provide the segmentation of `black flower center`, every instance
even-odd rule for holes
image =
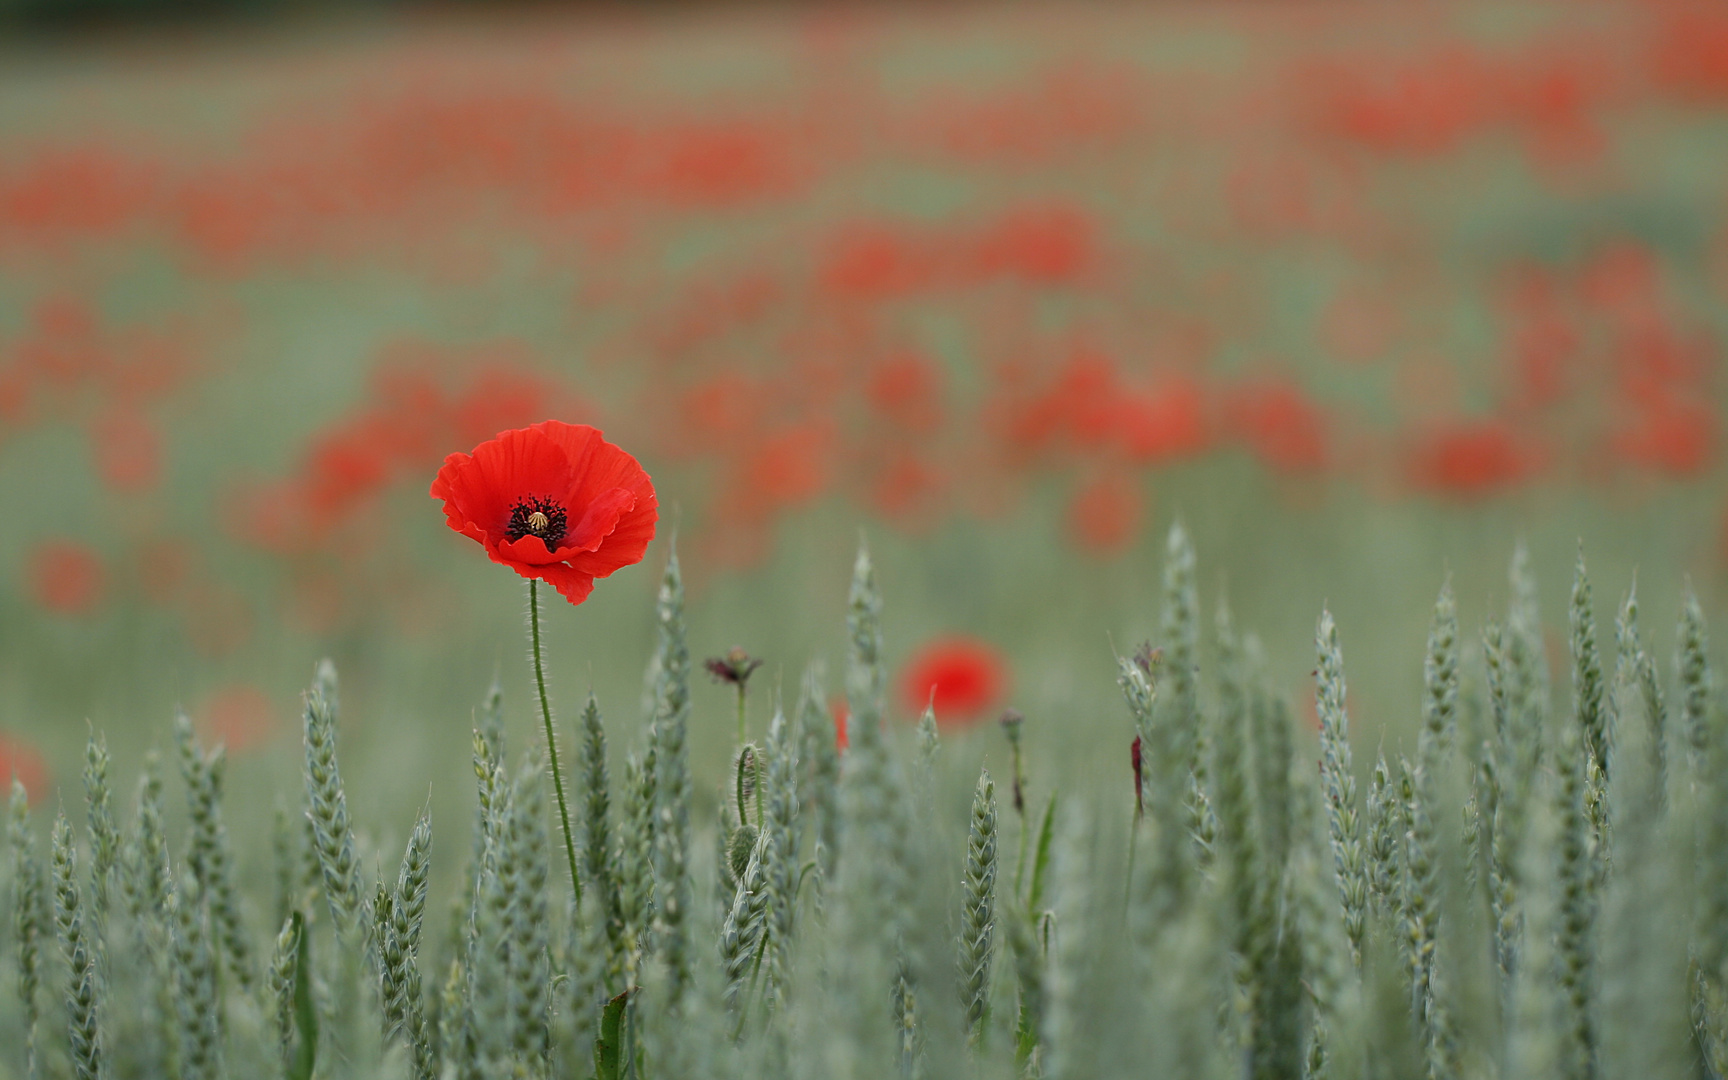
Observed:
[[[510,541],[516,541],[530,535],[540,538],[549,552],[555,551],[567,533],[567,512],[563,506],[553,500],[532,496],[518,499],[511,512],[504,532]]]

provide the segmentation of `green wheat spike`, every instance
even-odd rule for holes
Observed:
[[[35,856],[33,835],[30,827],[27,792],[15,776],[11,781],[8,809],[8,837],[11,859],[12,903],[12,922],[17,954],[17,995],[21,1005],[26,1076],[36,1075],[36,1030],[40,1015],[38,993],[41,978],[40,943],[47,930],[42,914],[45,903],[42,869]]]
[[[83,780],[86,795],[87,823],[91,844],[91,884],[90,907],[92,920],[99,939],[107,920],[111,884],[116,873],[121,846],[121,837],[114,817],[109,780],[110,757],[105,738],[92,732],[87,742]]]
[[[799,772],[799,805],[810,815],[813,840],[812,855],[819,884],[833,878],[835,858],[838,852],[840,814],[839,797],[840,764],[834,724],[828,713],[821,665],[813,661],[806,669],[801,680],[797,716],[800,767]],[[818,886],[817,899],[821,900],[821,890]]]
[[[1552,812],[1557,827],[1556,867],[1553,875],[1557,896],[1555,953],[1564,1014],[1558,1039],[1561,1075],[1571,1080],[1592,1080],[1597,1074],[1593,992],[1595,980],[1593,931],[1596,913],[1595,876],[1591,858],[1589,820],[1586,815],[1586,770],[1595,764],[1590,758],[1581,722],[1562,725]]]
[[[1581,542],[1576,563],[1569,618],[1570,627],[1575,721],[1581,732],[1585,749],[1598,769],[1606,776],[1609,770],[1611,732],[1605,702],[1605,684],[1597,638],[1592,591],[1586,569]]]
[[[621,971],[623,964],[623,928],[614,863],[610,810],[610,790],[605,729],[596,698],[590,692],[582,714],[582,734],[578,771],[583,779],[582,830],[582,864],[586,880],[585,895],[592,890],[596,902],[589,906],[604,936],[609,967]]]
[[[690,711],[689,684],[690,667],[684,612],[684,586],[675,548],[670,555],[657,599],[658,657],[650,747],[643,774],[654,782],[652,812],[646,820],[653,857],[652,867],[655,940],[668,965],[670,998],[674,1010],[689,987],[693,959],[689,923],[694,895],[690,869],[691,847],[690,809],[692,788],[688,762],[687,733]]]
[[[513,785],[501,876],[509,881],[508,933],[510,938],[509,1001],[512,1014],[512,1053],[538,1071],[550,1066],[548,970],[550,919],[547,898],[550,862],[545,781],[547,765],[537,749],[519,771]]]
[[[211,940],[209,915],[194,875],[183,874],[170,898],[175,1002],[179,1033],[179,1058],[185,1080],[213,1080],[222,1075],[221,1010],[216,962]]]
[[[995,886],[997,874],[996,805],[994,784],[987,771],[981,771],[974,793],[962,885],[962,904],[957,956],[960,996],[968,1042],[974,1048],[983,1042],[990,998],[990,982],[995,924]]]
[[[1458,624],[1455,600],[1449,577],[1443,584],[1435,605],[1430,628],[1424,664],[1424,692],[1421,730],[1418,740],[1417,764],[1423,774],[1433,778],[1452,748],[1457,727],[1459,680]]]
[[[311,689],[307,692],[304,713],[305,781],[314,848],[322,872],[324,889],[337,929],[345,935],[358,929],[361,910],[360,871],[336,754],[335,668],[328,660],[319,663]]]
[[[99,1019],[102,978],[97,959],[95,942],[87,925],[77,877],[77,853],[70,824],[63,815],[57,817],[51,832],[51,854],[55,929],[62,957],[68,968],[65,1001],[71,1061],[80,1080],[98,1080],[103,1076],[105,1051]]]
[[[1708,656],[1708,636],[1704,614],[1689,580],[1685,586],[1678,632],[1678,655],[1676,664],[1681,702],[1680,725],[1686,739],[1690,757],[1695,767],[1702,767],[1709,757],[1711,729],[1710,705],[1713,683]]]
[[[1370,902],[1377,914],[1389,917],[1398,910],[1401,873],[1400,849],[1404,832],[1403,803],[1384,755],[1379,753],[1371,771],[1364,809]]]
[[[1317,710],[1321,727],[1321,750],[1320,771],[1344,924],[1353,962],[1360,968],[1370,890],[1370,872],[1363,841],[1363,826],[1357,800],[1348,730],[1348,718],[1342,656],[1336,626],[1330,612],[1323,609],[1317,629]]]
[[[764,978],[768,998],[783,1009],[790,990],[791,956],[795,941],[801,871],[798,858],[799,805],[797,783],[800,773],[799,742],[778,701],[769,725],[766,747],[767,771],[765,779],[764,852],[764,883],[768,900]]]
[[[1611,685],[1613,712],[1622,719],[1631,709],[1618,703],[1624,700],[1642,711],[1644,722],[1644,738],[1653,775],[1653,789],[1659,802],[1665,800],[1668,780],[1668,746],[1667,713],[1662,687],[1653,659],[1643,644],[1640,629],[1636,574],[1617,613],[1615,626],[1616,662],[1614,679]],[[1623,688],[1636,685],[1636,695],[1628,695]]]
[[[655,781],[653,760],[642,761],[632,755],[627,757],[624,775],[625,801],[618,862],[620,907],[625,947],[625,976],[631,979],[651,946],[651,924],[656,896],[656,884],[654,872],[653,824]]]
[[[177,714],[173,725],[180,754],[182,776],[186,786],[192,833],[187,863],[198,881],[201,893],[206,896],[213,930],[229,972],[242,989],[250,992],[254,982],[250,937],[244,923],[233,878],[228,836],[222,813],[222,786],[226,759],[220,745],[205,756],[197,742],[189,719],[183,712]]]

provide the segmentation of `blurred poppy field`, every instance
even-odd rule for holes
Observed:
[[[616,716],[637,710],[658,572],[675,532],[691,590],[691,649],[716,658],[738,645],[765,661],[750,702],[756,727],[812,656],[840,657],[847,572],[861,530],[879,563],[896,715],[909,721],[932,699],[947,733],[1013,704],[1048,753],[1128,773],[1112,659],[1154,636],[1162,535],[1180,519],[1196,537],[1205,604],[1227,590],[1239,624],[1260,631],[1276,688],[1310,702],[1313,622],[1323,600],[1355,634],[1352,708],[1363,731],[1413,732],[1427,607],[1450,571],[1472,628],[1503,599],[1513,543],[1528,540],[1556,628],[1580,537],[1602,593],[1617,598],[1637,570],[1645,609],[1666,621],[1688,575],[1710,608],[1728,591],[1722,356],[1728,296],[1728,15],[1709,3],[1108,4],[425,15],[301,27],[6,44],[0,57],[0,588],[0,765],[43,796],[74,779],[89,719],[127,754],[162,739],[176,704],[230,751],[244,783],[294,765],[301,688],[321,654],[343,669],[361,801],[403,803],[461,777],[474,704],[497,669],[516,724],[529,723],[520,582],[448,532],[426,488],[445,455],[546,417],[595,425],[644,464],[659,490],[662,529],[646,559],[548,620],[550,674],[568,711],[591,684]],[[701,686],[691,735],[700,792],[718,786],[733,726],[730,689]]]

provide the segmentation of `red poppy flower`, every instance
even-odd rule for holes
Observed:
[[[919,713],[928,705],[933,706],[939,725],[945,727],[975,719],[1002,696],[1007,679],[1005,665],[994,648],[984,642],[969,637],[951,637],[929,642],[911,660],[903,677],[902,698],[910,712]]]
[[[651,479],[632,456],[604,440],[600,431],[590,426],[548,421],[504,432],[476,447],[472,453],[449,455],[430,488],[431,496],[443,500],[449,527],[483,544],[490,558],[528,578],[546,580],[574,605],[583,602],[592,590],[594,581],[641,560],[654,534],[658,505]]]

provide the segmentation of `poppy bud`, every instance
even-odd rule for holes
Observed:
[[[758,838],[758,828],[751,824],[745,824],[732,831],[728,844],[727,853],[728,863],[734,879],[742,881],[745,875]]]

